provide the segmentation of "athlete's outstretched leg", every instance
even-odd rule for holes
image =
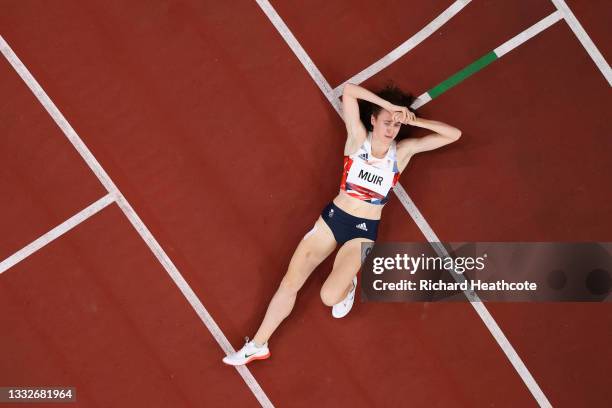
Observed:
[[[289,315],[295,304],[297,293],[315,268],[332,253],[337,244],[329,227],[320,216],[311,231],[305,235],[294,252],[287,271],[269,305],[264,318],[254,338],[255,342],[260,345],[266,343],[270,337],[284,319]]]

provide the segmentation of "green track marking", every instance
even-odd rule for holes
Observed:
[[[430,96],[433,99],[437,97],[488,65],[498,58],[494,51],[492,51],[477,60],[439,84],[434,87],[427,92]]]

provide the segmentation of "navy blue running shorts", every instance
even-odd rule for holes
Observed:
[[[333,233],[335,240],[341,245],[350,240],[356,238],[364,238],[376,241],[379,220],[366,219],[354,216],[343,211],[332,202],[330,202],[321,213],[322,218],[330,228]]]

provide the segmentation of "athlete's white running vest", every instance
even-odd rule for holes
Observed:
[[[344,168],[340,188],[345,191],[351,196],[373,204],[385,204],[388,200],[389,190],[396,184],[400,174],[397,166],[396,147],[396,142],[392,141],[385,157],[381,159],[372,156],[371,149],[371,141],[372,133],[368,132],[365,140],[361,147],[354,153],[349,156],[344,156]]]

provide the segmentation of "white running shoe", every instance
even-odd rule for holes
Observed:
[[[254,340],[249,341],[249,337],[245,337],[245,345],[239,350],[223,358],[223,363],[234,366],[246,364],[254,360],[261,360],[269,358],[271,354],[269,350],[267,341],[262,347],[256,347]]]
[[[332,307],[332,316],[335,318],[342,318],[348,314],[353,306],[355,294],[357,283],[357,277],[355,276],[352,282],[354,287],[349,292],[343,301],[336,304]]]

